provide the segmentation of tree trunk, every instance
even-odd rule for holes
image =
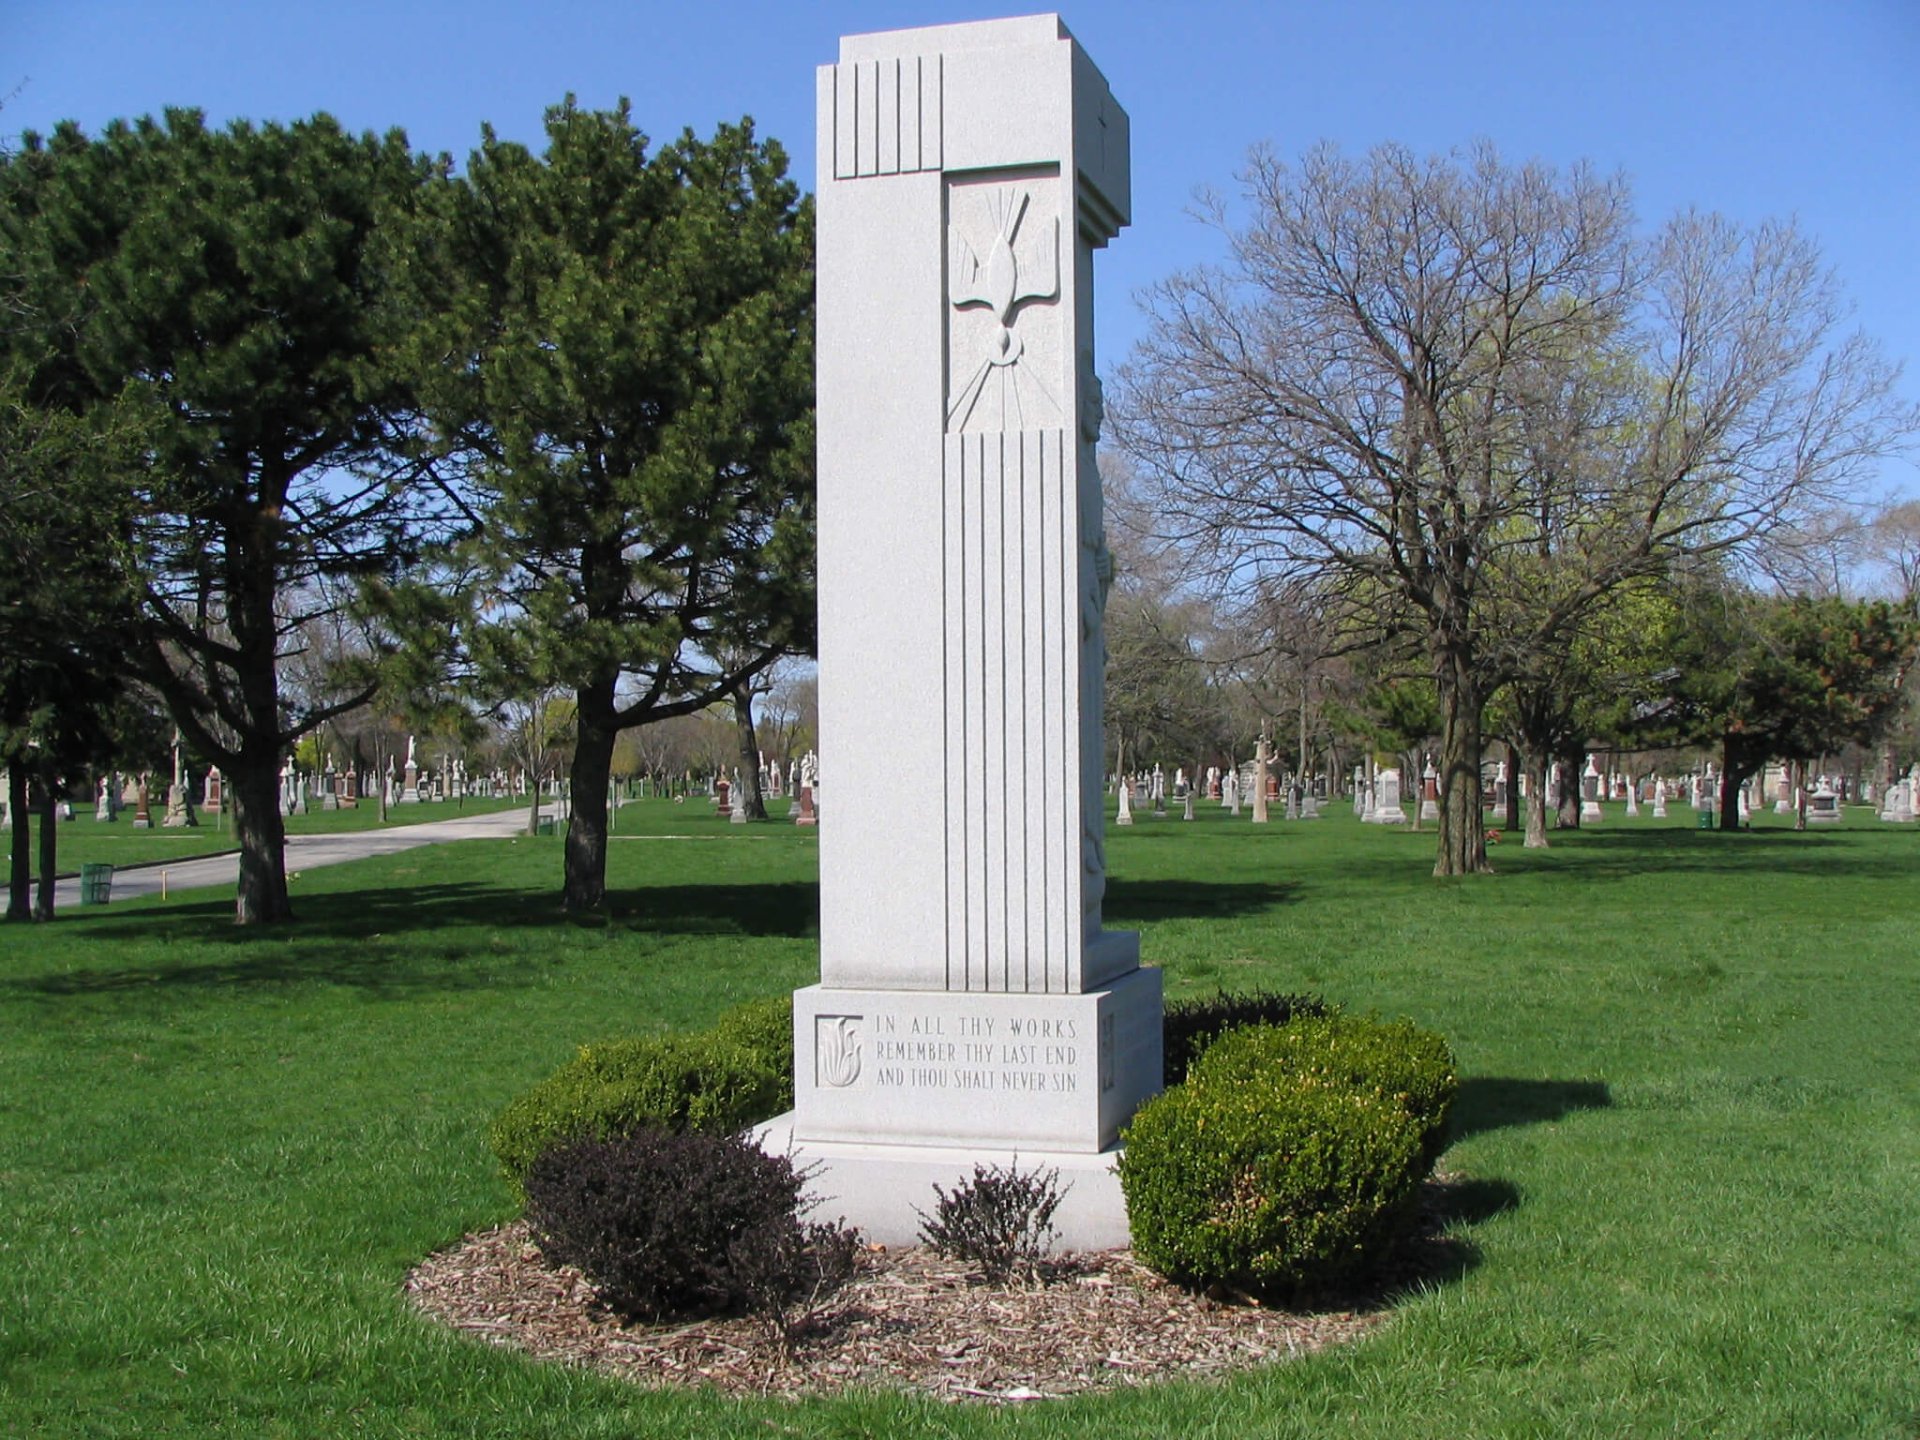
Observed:
[[[1439,786],[1439,845],[1434,873],[1437,877],[1492,873],[1486,856],[1484,818],[1480,803],[1483,699],[1472,675],[1472,656],[1459,651],[1442,654],[1436,667],[1442,722]]]
[[[26,921],[32,919],[31,898],[32,861],[31,856],[31,820],[29,811],[27,774],[18,763],[9,769],[9,812],[11,827],[9,899],[5,918],[10,921]]]
[[[33,918],[41,922],[54,918],[58,827],[56,810],[58,801],[57,787],[51,778],[43,778],[40,785],[38,809],[39,831],[38,837],[39,871]]]
[[[1558,809],[1558,824],[1560,828],[1579,829],[1581,819],[1582,793],[1583,750],[1577,747],[1571,750],[1563,750],[1554,757],[1560,761],[1562,773],[1561,793]]]
[[[1507,829],[1517,831],[1522,829],[1522,798],[1520,792],[1519,778],[1521,774],[1522,759],[1519,750],[1509,739],[1506,743],[1508,763],[1508,777],[1505,824]],[[1530,777],[1528,788],[1531,793],[1535,785]],[[1544,844],[1544,814],[1542,820]]]
[[[1760,761],[1744,762],[1730,744],[1723,744],[1723,762],[1720,780],[1719,829],[1731,831],[1739,829],[1738,800],[1740,788],[1759,765]]]
[[[287,890],[284,860],[284,827],[279,805],[280,791],[277,758],[273,752],[243,751],[230,779],[234,803],[234,834],[240,850],[235,922],[242,925],[279,923],[293,918]]]
[[[1548,848],[1547,821],[1548,779],[1551,763],[1548,751],[1543,748],[1535,748],[1525,758],[1527,786],[1524,848]],[[1510,786],[1510,797],[1514,790]]]
[[[1418,832],[1422,830],[1421,811],[1424,801],[1424,766],[1421,762],[1420,751],[1401,752],[1399,759],[1402,775],[1401,792],[1403,803],[1410,800],[1411,831]],[[1459,873],[1450,871],[1444,872],[1436,869],[1436,873]]]
[[[581,688],[577,693],[577,737],[570,774],[571,808],[566,834],[564,864],[564,904],[574,914],[596,911],[604,905],[608,827],[608,786],[617,733],[613,682]]]
[[[1300,693],[1297,776],[1304,792],[1310,787],[1309,753],[1310,735],[1309,717],[1310,689],[1307,677],[1303,670]]]
[[[752,712],[752,690],[750,684],[743,683],[734,689],[732,699],[741,750],[742,797],[734,803],[744,803],[746,818],[750,821],[767,819],[760,769],[759,750]]]

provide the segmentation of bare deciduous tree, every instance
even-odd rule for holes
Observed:
[[[1232,243],[1227,264],[1175,276],[1152,291],[1150,332],[1123,376],[1114,407],[1119,443],[1155,482],[1166,532],[1203,558],[1221,589],[1250,598],[1316,583],[1345,601],[1348,626],[1413,627],[1421,639],[1443,707],[1438,875],[1486,870],[1480,790],[1483,706],[1520,657],[1562,643],[1584,611],[1625,579],[1661,571],[1680,557],[1735,549],[1824,507],[1920,425],[1893,397],[1894,371],[1862,336],[1835,338],[1840,300],[1814,246],[1786,225],[1743,230],[1713,215],[1681,214],[1650,239],[1637,236],[1624,180],[1506,163],[1487,146],[1424,160],[1395,145],[1356,159],[1319,147],[1295,169],[1259,149],[1244,173],[1248,218],[1237,226],[1218,201],[1211,216]]]

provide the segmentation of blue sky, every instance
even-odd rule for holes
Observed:
[[[1101,2],[1061,10],[1133,119],[1134,224],[1102,259],[1098,318],[1103,368],[1114,365],[1141,328],[1134,291],[1215,251],[1213,238],[1186,213],[1197,185],[1229,188],[1249,145],[1265,139],[1290,156],[1325,138],[1356,151],[1390,138],[1427,152],[1489,136],[1511,159],[1582,160],[1629,175],[1646,224],[1691,205],[1748,221],[1791,215],[1824,246],[1866,330],[1907,366],[1904,394],[1920,398],[1920,0],[1296,0],[1292,3]],[[748,114],[787,146],[803,184],[813,184],[813,67],[833,59],[839,34],[1023,13],[1024,7],[878,0],[842,3],[467,0],[463,3],[193,3],[0,0],[0,126],[10,133],[72,117],[91,131],[113,118],[187,103],[224,118],[295,118],[326,108],[354,128],[404,127],[416,147],[464,157],[488,120],[504,135],[538,144],[543,109],[570,91],[595,107],[629,96],[642,129],[661,137]],[[1920,467],[1900,462],[1883,472],[1883,486],[1920,496]]]

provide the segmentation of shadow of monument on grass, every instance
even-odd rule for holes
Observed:
[[[1212,883],[1186,880],[1109,881],[1102,905],[1103,923],[1110,929],[1126,929],[1130,924],[1181,918],[1254,914],[1297,901],[1300,886],[1289,882]]]

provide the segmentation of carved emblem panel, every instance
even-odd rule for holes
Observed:
[[[816,1019],[816,1082],[823,1087],[842,1088],[852,1085],[861,1074],[861,1015],[818,1015]]]
[[[1007,173],[949,178],[947,192],[948,262],[947,286],[948,356],[947,427],[949,433],[992,433],[1065,427],[1061,258],[1061,189],[1057,173]]]

